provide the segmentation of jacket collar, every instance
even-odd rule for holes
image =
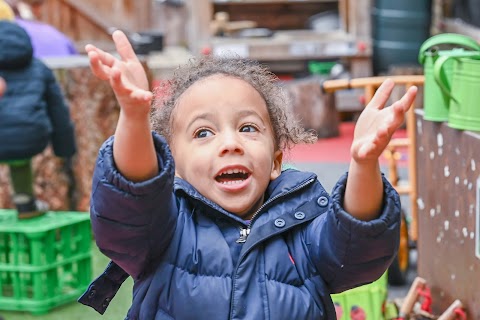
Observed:
[[[270,183],[267,189],[268,196],[267,201],[269,197],[270,198],[279,196],[279,195],[287,193],[294,189],[303,184],[307,181],[312,179],[316,179],[318,177],[313,173],[309,172],[299,171],[295,169],[288,169],[283,171],[282,171],[281,175]]]
[[[300,171],[293,169],[288,169],[281,172],[281,175],[270,183],[266,191],[265,203],[269,201],[269,200],[274,198],[279,199],[286,195],[291,191],[306,183],[307,181],[318,178],[314,173]],[[181,178],[175,177],[174,190],[175,194],[184,193],[189,198],[204,205],[207,212],[211,212],[215,215],[219,215],[226,216],[242,223],[245,221],[233,214],[225,210],[217,204],[202,195],[189,183]],[[292,204],[292,206],[296,206],[296,204]]]

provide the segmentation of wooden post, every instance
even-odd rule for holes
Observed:
[[[200,54],[202,47],[208,44],[210,36],[210,21],[212,20],[213,12],[213,7],[210,0],[187,0],[186,2],[188,14],[187,25],[187,32],[188,46],[191,52],[195,55]]]
[[[443,314],[439,316],[440,317],[436,320],[453,320],[457,319],[457,317],[456,310],[464,308],[463,307],[463,305],[461,301],[457,299],[458,300],[455,300]]]
[[[399,311],[399,319],[404,320],[408,319],[409,314],[412,312],[414,305],[418,298],[419,292],[418,290],[424,288],[426,284],[426,280],[420,277],[416,277],[413,282],[403,302]]]
[[[352,34],[355,38],[360,39],[371,39],[371,14],[372,0],[349,0],[348,3],[348,33]]]
[[[348,33],[349,27],[349,2],[351,1],[347,0],[339,0],[339,6],[338,4],[339,9],[339,13],[341,21],[341,27],[344,32]]]
[[[408,148],[408,177],[410,189],[409,196],[410,201],[411,223],[409,227],[410,231],[409,233],[413,241],[417,241],[418,237],[418,221],[417,198],[418,194],[417,190],[417,185],[416,162],[417,159],[416,154],[416,132],[415,113],[414,115],[415,107],[414,101],[411,106],[406,115],[406,125],[407,135],[410,141]],[[414,83],[410,82],[405,85],[407,89],[416,84]]]

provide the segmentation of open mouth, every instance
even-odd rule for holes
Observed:
[[[239,169],[231,169],[221,173],[215,177],[216,181],[222,184],[228,185],[239,184],[243,182],[250,177],[250,173],[245,170]]]

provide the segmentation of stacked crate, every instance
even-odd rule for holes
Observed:
[[[89,214],[81,212],[48,212],[43,216],[31,219],[17,220],[16,210],[0,210],[0,310],[28,311],[34,314],[44,314],[54,307],[76,300],[88,286],[91,279],[91,231]]]
[[[333,301],[336,307],[338,320],[361,319],[373,319],[377,320],[390,318],[385,316],[385,305],[387,301],[388,292],[387,287],[387,273],[384,273],[379,279],[369,284],[354,288],[338,294],[331,295]],[[338,309],[341,310],[339,313]]]

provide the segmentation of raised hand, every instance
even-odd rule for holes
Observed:
[[[152,94],[149,90],[149,85],[145,70],[135,54],[133,49],[126,36],[123,32],[116,30],[112,36],[113,40],[120,58],[118,58],[90,44],[85,47],[89,58],[92,72],[100,79],[109,81],[123,112],[129,115],[141,114],[142,115],[148,114],[152,98]]]
[[[396,129],[404,122],[405,114],[409,109],[415,98],[417,91],[417,87],[410,87],[402,98],[388,107],[384,107],[394,87],[394,82],[390,79],[386,79],[379,88],[372,99],[361,114],[355,126],[354,139],[351,148],[351,154],[353,159],[358,162],[377,160],[386,147]]]

